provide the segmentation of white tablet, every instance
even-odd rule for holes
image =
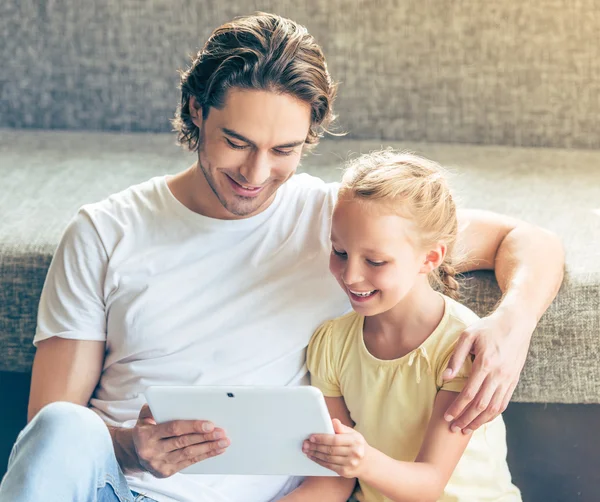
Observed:
[[[207,420],[224,429],[231,443],[223,454],[199,462],[180,472],[187,474],[223,474],[321,476],[337,476],[334,472],[318,465],[306,457],[302,450],[303,441],[315,433],[334,433],[333,428],[323,395],[318,389],[308,386],[286,387],[193,386],[152,386],[146,390],[145,395],[155,420],[159,423],[175,420]]]

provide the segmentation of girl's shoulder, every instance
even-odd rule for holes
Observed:
[[[464,330],[480,318],[474,312],[464,305],[442,294],[445,301],[445,312],[442,320],[428,341],[430,347],[432,358],[437,362],[444,361],[453,350],[460,336]]]
[[[339,342],[340,340],[352,335],[356,330],[361,329],[364,318],[353,311],[336,318],[326,321],[320,325],[313,335],[313,339],[318,338],[324,339],[333,337]]]
[[[359,324],[362,328],[362,323],[364,323],[364,316],[360,315],[354,311],[351,311],[343,315],[328,321],[330,324],[332,330],[337,332],[352,329],[356,329]]]
[[[480,319],[480,317],[468,307],[454,299],[443,295],[446,303],[446,308],[453,323],[463,327],[463,329]]]
[[[339,317],[326,321],[314,332],[309,344],[309,353],[313,351],[328,352],[343,350],[362,329],[364,318],[353,311]]]

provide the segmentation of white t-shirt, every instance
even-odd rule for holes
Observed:
[[[293,177],[279,189],[273,203],[259,215],[241,220],[218,220],[196,214],[180,203],[171,193],[165,177],[154,178],[94,204],[84,206],[68,226],[52,261],[41,297],[35,343],[53,336],[72,339],[106,341],[106,356],[100,381],[89,403],[109,425],[133,426],[144,401],[143,393],[149,385],[212,385],[217,384],[258,385],[262,384],[289,385],[306,384],[305,349],[314,330],[325,320],[341,315],[349,309],[348,300],[328,271],[330,218],[338,187],[302,173]],[[283,476],[219,476],[179,475],[160,480],[146,473],[127,477],[132,489],[162,502],[267,502],[277,499],[299,481]]]

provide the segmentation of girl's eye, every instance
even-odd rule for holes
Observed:
[[[344,258],[347,256],[347,253],[339,251],[332,247],[332,252],[333,250],[334,255],[339,257]]]
[[[225,138],[230,147],[240,150],[246,149],[248,145],[240,145],[232,142],[232,141],[227,138]]]
[[[378,267],[385,265],[387,263],[384,261],[377,261],[367,260],[368,263],[373,266]]]

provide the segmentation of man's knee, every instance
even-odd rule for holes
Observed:
[[[110,435],[106,426],[100,417],[88,408],[65,402],[57,402],[48,405],[41,410],[19,436],[9,463],[7,474],[0,490],[0,501],[44,500],[48,493],[69,493],[62,500],[92,500],[86,495],[96,494],[98,487],[107,479],[119,479],[119,472]]]
[[[67,402],[55,402],[47,405],[39,411],[30,424],[31,432],[45,441],[55,441],[64,446],[71,445],[78,448],[100,450],[108,447],[112,448],[112,442],[106,426],[100,417],[94,412],[86,407]]]

